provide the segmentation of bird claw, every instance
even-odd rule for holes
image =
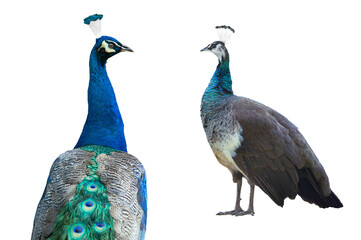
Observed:
[[[249,215],[254,216],[255,212],[252,210],[246,210],[248,211],[244,211],[236,213],[235,216],[242,216]]]
[[[216,215],[220,216],[224,215],[241,216],[249,215],[254,216],[255,212],[253,210],[249,210],[245,211],[241,209],[237,210],[236,210],[221,212],[217,213]]]
[[[236,210],[221,212],[217,213],[216,215],[220,216],[223,215],[233,215],[237,216],[237,214],[244,212],[242,209],[236,209],[238,210],[234,209]]]

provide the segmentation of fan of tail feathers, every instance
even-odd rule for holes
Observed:
[[[100,37],[100,22],[102,15],[96,14],[84,19],[84,23],[89,25],[97,38],[90,57],[90,79],[88,93],[88,116],[80,138],[74,149],[59,156],[52,166],[45,190],[37,208],[31,240],[50,240],[95,239],[108,240],[112,239],[135,240],[143,240],[145,235],[147,214],[147,195],[145,171],[140,161],[133,156],[127,153],[123,122],[116,102],[115,95],[106,71],[105,64],[107,59],[120,52],[133,52],[130,48],[122,44],[114,38],[105,36]],[[105,109],[101,106],[111,106]]]

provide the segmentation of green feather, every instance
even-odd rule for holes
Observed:
[[[77,185],[74,197],[69,202],[63,206],[56,219],[53,232],[47,239],[52,240],[93,239],[100,239],[104,240],[115,239],[115,236],[113,220],[110,214],[110,205],[107,194],[107,189],[102,183],[100,178],[97,174],[98,164],[96,160],[100,154],[104,154],[111,155],[112,152],[119,151],[108,147],[93,145],[89,145],[80,148],[83,150],[95,153],[91,161],[93,163],[87,166],[90,170],[89,175],[84,178],[82,182]]]

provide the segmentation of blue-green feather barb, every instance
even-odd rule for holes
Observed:
[[[98,163],[96,159],[101,154],[111,155],[112,152],[119,152],[119,151],[108,147],[93,145],[81,147],[82,150],[95,153],[91,161],[92,164],[88,165],[89,170],[89,174],[77,185],[74,197],[62,208],[56,220],[53,233],[47,240],[70,239],[108,239],[106,240],[114,239],[115,234],[113,220],[110,214],[110,205],[107,194],[107,190],[97,173]]]

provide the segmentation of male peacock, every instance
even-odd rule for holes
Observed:
[[[217,28],[220,40],[210,44],[200,51],[210,51],[217,56],[219,63],[213,76],[203,95],[201,105],[201,119],[210,146],[220,164],[228,168],[233,177],[233,181],[237,184],[237,191],[235,209],[231,211],[217,213],[220,215],[233,215],[237,216],[250,214],[254,215],[253,199],[255,185],[259,186],[278,206],[283,206],[285,197],[293,199],[299,194],[303,200],[317,205],[322,208],[332,207],[339,208],[343,206],[339,199],[330,189],[329,180],[323,167],[310,147],[295,125],[276,111],[262,104],[247,98],[235,96],[232,90],[232,83],[229,66],[229,55],[225,43],[235,31],[229,26],[218,26]],[[251,189],[248,210],[244,211],[240,206],[240,196],[243,177],[247,179]]]
[[[51,240],[66,239],[112,239],[135,240],[144,239],[146,227],[147,207],[146,174],[142,164],[133,156],[127,153],[123,122],[117,104],[114,92],[106,71],[106,60],[120,52],[132,52],[132,50],[115,39],[107,36],[100,36],[100,22],[102,15],[95,14],[83,20],[90,26],[97,38],[90,55],[90,79],[88,93],[88,116],[79,140],[74,149],[66,152],[58,157],[53,164],[49,176],[45,190],[37,209],[33,227],[32,240],[47,239]]]

